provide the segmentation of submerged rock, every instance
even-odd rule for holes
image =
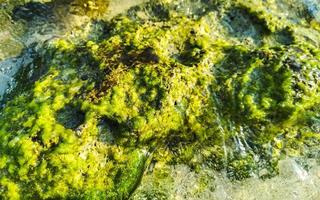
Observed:
[[[41,62],[34,63],[30,70],[21,70],[16,77],[22,80],[8,97],[5,106],[0,112],[0,195],[4,199],[128,199],[142,181],[142,186],[153,180],[148,174],[154,173],[154,177],[170,175],[174,166],[184,166],[185,171],[192,170],[192,178],[200,185],[197,189],[188,185],[186,190],[209,191],[216,189],[203,179],[203,167],[210,172],[225,171],[229,180],[239,180],[259,176],[263,180],[278,174],[278,161],[285,156],[301,156],[318,159],[319,137],[318,124],[319,120],[320,78],[319,24],[315,21],[298,16],[294,22],[291,15],[279,15],[282,8],[269,1],[177,1],[163,0],[150,2],[130,9],[127,15],[120,15],[105,24],[106,32],[98,38],[75,43],[62,39],[57,39],[45,46]],[[136,190],[132,198],[161,199],[175,198],[165,193],[173,189],[154,183],[150,188]],[[188,198],[189,191],[184,191],[182,198]],[[180,180],[173,180],[177,186]]]

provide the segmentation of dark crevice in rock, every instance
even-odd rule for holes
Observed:
[[[80,108],[75,106],[71,104],[67,105],[64,108],[57,112],[57,116],[56,117],[57,121],[61,124],[66,128],[75,130],[78,127],[82,124],[84,123],[85,118],[85,114],[84,112],[80,110]]]

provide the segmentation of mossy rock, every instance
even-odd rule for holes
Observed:
[[[193,14],[178,10],[179,4],[172,1],[156,1],[131,9],[128,15],[121,15],[108,22],[107,34],[95,41],[85,41],[75,44],[65,39],[56,39],[45,47],[44,54],[46,61],[40,63],[41,73],[37,70],[23,71],[16,78],[38,77],[17,86],[1,111],[0,126],[0,196],[6,199],[128,199],[144,177],[145,169],[153,163],[162,163],[164,167],[155,167],[155,173],[163,174],[170,165],[185,164],[197,173],[205,165],[212,170],[225,170],[231,179],[239,180],[255,175],[262,169],[268,169],[265,177],[277,175],[277,161],[283,156],[314,156],[313,152],[319,145],[319,99],[320,54],[316,40],[306,41],[306,37],[292,34],[302,26],[285,19],[280,25],[275,16],[253,10],[254,3],[216,1],[202,2],[204,10],[196,9]],[[248,42],[242,39],[252,37],[252,32],[235,35],[224,27],[227,19],[231,17],[230,12],[246,20],[254,27],[255,39],[260,38],[263,42]],[[313,40],[320,33],[309,24],[303,27],[315,33]],[[153,195],[165,198],[166,194],[160,190]],[[225,10],[220,17],[216,14],[221,8]],[[239,22],[227,22],[238,28]],[[280,34],[287,40],[278,40]],[[154,13],[156,8],[161,8],[158,13]],[[266,6],[261,3],[260,10]],[[144,16],[140,10],[146,10]],[[152,193],[144,195],[153,197]]]

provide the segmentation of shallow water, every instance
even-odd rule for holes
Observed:
[[[303,200],[315,200],[319,199],[320,191],[318,187],[320,183],[320,168],[318,164],[314,163],[314,160],[307,161],[314,165],[307,171],[304,169],[292,158],[287,158],[279,162],[280,168],[279,175],[270,179],[262,180],[258,178],[251,178],[241,181],[232,182],[223,174],[215,173],[207,169],[202,169],[202,171],[198,173],[194,173],[186,166],[180,165],[170,168],[167,172],[169,177],[173,177],[173,181],[168,179],[160,180],[155,180],[158,178],[148,174],[143,181],[141,186],[131,198],[135,200],[147,199],[143,191],[150,191],[159,184],[163,185],[161,189],[167,192],[168,199],[182,200],[186,199],[191,200],[202,200],[206,199],[219,200]],[[204,190],[199,189],[204,182],[210,186]]]
[[[165,190],[168,191],[170,199],[208,199],[231,200],[252,200],[256,199],[267,200],[272,199],[279,200],[292,199],[315,200],[319,199],[320,191],[318,187],[320,183],[320,165],[314,160],[303,160],[310,167],[306,170],[301,163],[296,161],[301,158],[286,158],[279,163],[279,175],[270,179],[263,180],[256,177],[250,178],[240,182],[231,182],[224,173],[218,174],[205,169],[199,174],[193,172],[186,166],[181,165],[168,169],[169,175],[174,178],[173,182],[167,183],[165,179],[163,184],[168,184]],[[41,49],[42,45],[47,44],[56,38],[67,38],[76,42],[81,39],[94,36],[90,30],[93,22],[91,16],[79,15],[67,12],[61,4],[56,7],[35,7],[42,12],[50,11],[50,15],[35,14],[34,15],[26,15],[28,8],[21,8],[20,13],[15,20],[11,15],[13,7],[2,2],[0,5],[0,98],[7,92],[14,88],[15,84],[14,77],[18,70],[32,63],[34,53]],[[107,14],[102,17],[103,20],[107,20],[118,14],[124,12],[131,7],[145,1],[143,0],[115,0],[110,3]],[[235,148],[238,148],[240,152],[245,154],[249,149],[248,141],[245,141],[241,128],[234,136]],[[320,2],[317,0],[300,0],[305,3],[310,13],[316,20],[320,21]],[[152,190],[154,186],[149,182],[157,184],[155,178],[147,175],[142,181],[141,185],[137,190],[137,192],[147,189]],[[197,186],[203,179],[213,187],[207,190],[193,193],[191,192],[197,190]],[[189,8],[186,0],[186,7],[180,7],[188,13],[202,8],[196,7]],[[139,193],[135,193],[132,198],[135,199],[148,199]],[[29,18],[25,21],[23,18]],[[261,174],[265,173],[261,170]]]

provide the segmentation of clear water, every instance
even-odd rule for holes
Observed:
[[[157,177],[150,175],[145,178],[148,181],[142,182],[140,189],[139,187],[136,194],[131,198],[135,200],[148,199],[142,195],[144,190],[149,191],[157,185],[163,185],[162,190],[168,193],[169,199],[182,200],[186,199],[191,200],[205,200],[209,199],[216,200],[318,200],[320,195],[320,191],[318,187],[320,183],[320,168],[317,164],[313,163],[313,167],[308,172],[304,169],[292,158],[280,161],[280,170],[279,175],[273,178],[264,180],[256,178],[251,178],[237,182],[230,181],[224,174],[218,174],[204,168],[200,173],[193,173],[187,166],[181,165],[173,167],[168,170],[168,176],[173,178],[174,181],[170,182],[170,180],[166,179],[162,182],[156,179]],[[200,189],[203,182],[208,183],[209,187],[204,190]],[[314,161],[309,160],[310,164]]]

